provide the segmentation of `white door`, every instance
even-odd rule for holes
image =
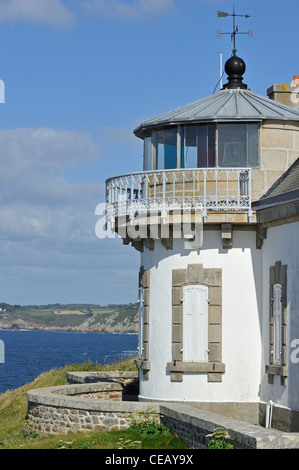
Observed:
[[[192,285],[183,287],[183,361],[190,362],[208,362],[208,289],[206,286],[198,285]]]

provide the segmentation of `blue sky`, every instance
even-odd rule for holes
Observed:
[[[225,0],[0,0],[0,77],[5,83],[5,103],[0,105],[0,301],[16,304],[36,304],[82,302],[102,304],[136,302],[139,264],[139,253],[116,239],[99,239],[95,236],[96,206],[104,200],[104,183],[108,177],[142,169],[142,142],[133,135],[133,130],[142,121],[212,94],[219,79],[219,58],[222,51],[224,61],[230,57],[232,46],[229,36],[217,37],[216,31],[230,32],[232,27],[231,18],[217,18],[217,10],[232,12],[233,3]],[[235,0],[236,13],[252,15],[249,19],[238,18],[239,31],[253,30],[253,38],[241,34],[237,40],[238,55],[244,59],[247,66],[244,81],[254,92],[266,96],[266,89],[274,83],[291,83],[294,74],[299,74],[298,35],[298,0],[263,0]]]

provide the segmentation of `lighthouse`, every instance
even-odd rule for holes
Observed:
[[[139,293],[139,333],[137,366],[139,371],[139,400],[148,401],[192,403],[203,409],[257,422],[261,408],[264,412],[270,399],[281,412],[278,420],[284,430],[298,425],[299,407],[298,389],[299,381],[296,340],[299,336],[299,298],[294,289],[299,280],[299,259],[297,246],[299,233],[299,111],[291,98],[295,86],[284,87],[276,84],[269,89],[269,97],[257,95],[244,83],[245,61],[234,54],[225,63],[227,80],[219,92],[143,122],[134,131],[135,136],[143,141],[143,171],[110,177],[106,182],[107,225],[123,239],[123,243],[140,252]]]

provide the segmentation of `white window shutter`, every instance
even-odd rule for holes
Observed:
[[[144,289],[142,286],[139,290],[139,301],[138,299],[139,305],[139,327],[138,346],[138,355],[140,360],[144,360]]]
[[[192,285],[183,287],[184,298],[183,299],[183,360],[187,362],[208,362],[208,289],[206,286],[196,285]]]
[[[282,340],[281,336],[282,328],[282,304],[281,300],[282,288],[281,284],[275,284],[273,287],[273,326],[274,330],[273,335],[273,363],[277,365],[281,365],[281,354]]]

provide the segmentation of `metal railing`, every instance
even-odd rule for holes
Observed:
[[[247,212],[249,223],[251,219],[251,168],[198,168],[196,169],[183,169],[148,171],[128,174],[111,178],[106,181],[106,206],[108,218],[112,219],[119,216],[129,216],[130,220],[138,214],[154,210],[165,214],[172,210],[197,209],[202,211],[205,222],[208,212]]]

